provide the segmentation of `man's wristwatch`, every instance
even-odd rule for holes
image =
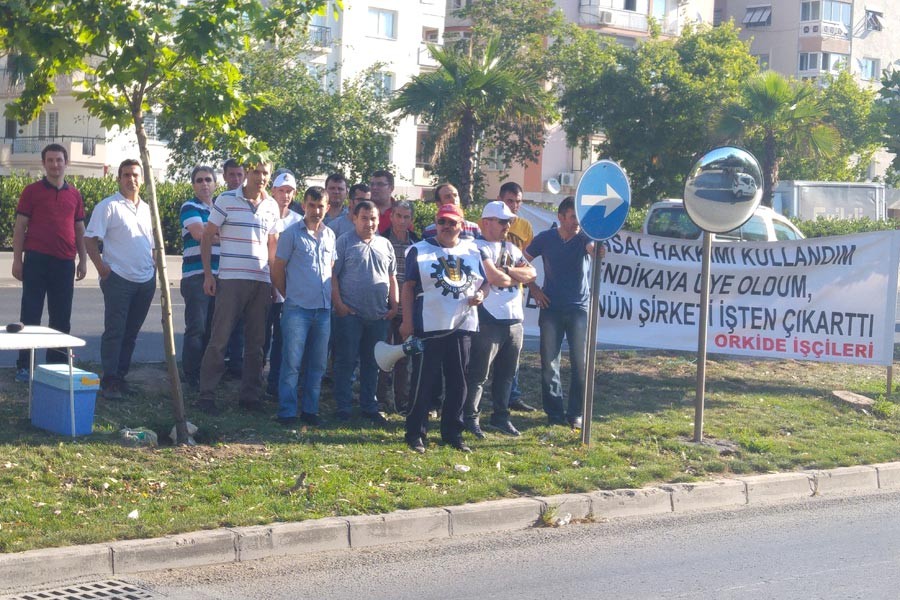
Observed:
[[[503,268],[506,275],[509,275],[509,268],[508,266],[504,266]]]

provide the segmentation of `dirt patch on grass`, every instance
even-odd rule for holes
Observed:
[[[237,458],[252,457],[256,456],[261,457],[269,457],[272,451],[264,444],[232,443],[226,444],[219,444],[211,446],[200,445],[191,447],[176,447],[171,450],[177,454],[206,462],[213,460],[225,460]]]

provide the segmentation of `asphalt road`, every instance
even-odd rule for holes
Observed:
[[[728,511],[585,524],[424,543],[317,554],[178,571],[150,573],[123,579],[153,592],[153,597],[191,600],[214,598],[296,599],[305,598],[340,600],[479,598],[483,599],[665,598],[738,599],[896,599],[900,585],[900,493],[874,493],[866,496],[823,499]]]
[[[72,315],[72,334],[86,340],[87,346],[75,349],[76,361],[89,361],[100,363],[100,340],[103,330],[103,294],[95,282],[94,285],[79,285],[75,290]],[[137,362],[164,362],[164,351],[159,293],[158,291],[138,338],[133,360]],[[18,321],[21,298],[21,289],[16,285],[9,283],[0,286],[0,324]],[[181,339],[184,328],[183,301],[176,283],[171,293],[174,326],[176,334],[176,347],[180,353]],[[14,367],[17,352],[6,351],[0,353],[0,368]],[[36,362],[42,363],[44,358],[43,351],[36,351]],[[42,325],[47,325],[47,313],[45,307]]]

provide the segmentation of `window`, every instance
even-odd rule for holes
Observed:
[[[827,72],[836,73],[846,69],[849,63],[849,55],[845,54],[838,54],[836,53],[822,52],[822,70]]]
[[[397,35],[396,28],[397,12],[374,8],[369,8],[370,23],[373,30],[372,36],[389,39],[396,39]]]
[[[882,21],[883,13],[871,10],[866,10],[865,19],[865,27],[867,31],[882,31],[883,27]]]
[[[764,71],[769,69],[769,54],[754,54],[753,57],[756,61],[758,65],[760,71]]]
[[[34,126],[33,134],[40,138],[53,138],[58,137],[58,112],[54,111],[49,112],[41,112]]]
[[[146,113],[143,117],[144,121],[143,125],[147,139],[154,140],[158,139],[158,130],[157,115],[150,113]]]
[[[799,58],[799,71],[803,72],[804,71],[819,70],[820,66],[820,53],[814,52],[812,53],[800,53]]]
[[[771,22],[772,9],[769,5],[765,6],[748,7],[742,23],[745,27],[770,26]]]
[[[306,66],[307,74],[318,83],[321,90],[328,90],[328,69],[324,65],[312,63],[307,63]]]
[[[801,2],[801,21],[819,21],[821,18],[821,2],[817,0],[815,1]]]
[[[437,44],[439,41],[439,30],[434,28],[429,28],[425,27],[427,28],[423,28],[423,33],[422,38],[423,42],[433,44]]]
[[[18,124],[16,120],[12,119],[6,118],[5,127],[5,132],[4,137],[8,139],[16,139],[18,132]]]
[[[860,75],[861,79],[871,81],[875,81],[880,79],[880,63],[879,59],[871,58],[864,58],[859,59]]]
[[[505,166],[500,156],[499,150],[496,148],[486,149],[482,154],[483,168],[487,170],[500,171],[504,170]]]
[[[852,5],[850,3],[833,0],[824,0],[823,5],[823,12],[822,19],[827,21],[840,22],[849,28],[851,24]]]
[[[376,95],[382,98],[390,97],[394,90],[394,84],[395,74],[388,72],[375,73],[375,91]]]
[[[633,12],[637,10],[636,4],[636,0],[625,0],[624,5],[624,10]]]
[[[450,11],[456,11],[460,10],[469,6],[469,0],[449,0],[448,7]]]

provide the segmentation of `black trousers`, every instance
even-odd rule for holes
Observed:
[[[20,319],[24,325],[40,325],[46,296],[50,328],[66,333],[70,333],[75,271],[75,261],[56,257],[33,251],[25,251],[23,263],[23,282]],[[65,349],[47,349],[46,356],[46,363],[68,363]],[[16,364],[17,368],[28,368],[30,351],[20,351]]]
[[[429,412],[432,408],[433,399],[440,394],[443,385],[445,392],[440,424],[441,437],[444,442],[451,443],[460,440],[464,428],[463,415],[463,407],[467,392],[466,381],[466,372],[468,368],[472,332],[458,331],[444,337],[424,340],[424,352],[413,356],[413,368],[411,398],[412,402],[406,421],[406,441],[410,442],[420,437],[424,440],[427,433]]]

